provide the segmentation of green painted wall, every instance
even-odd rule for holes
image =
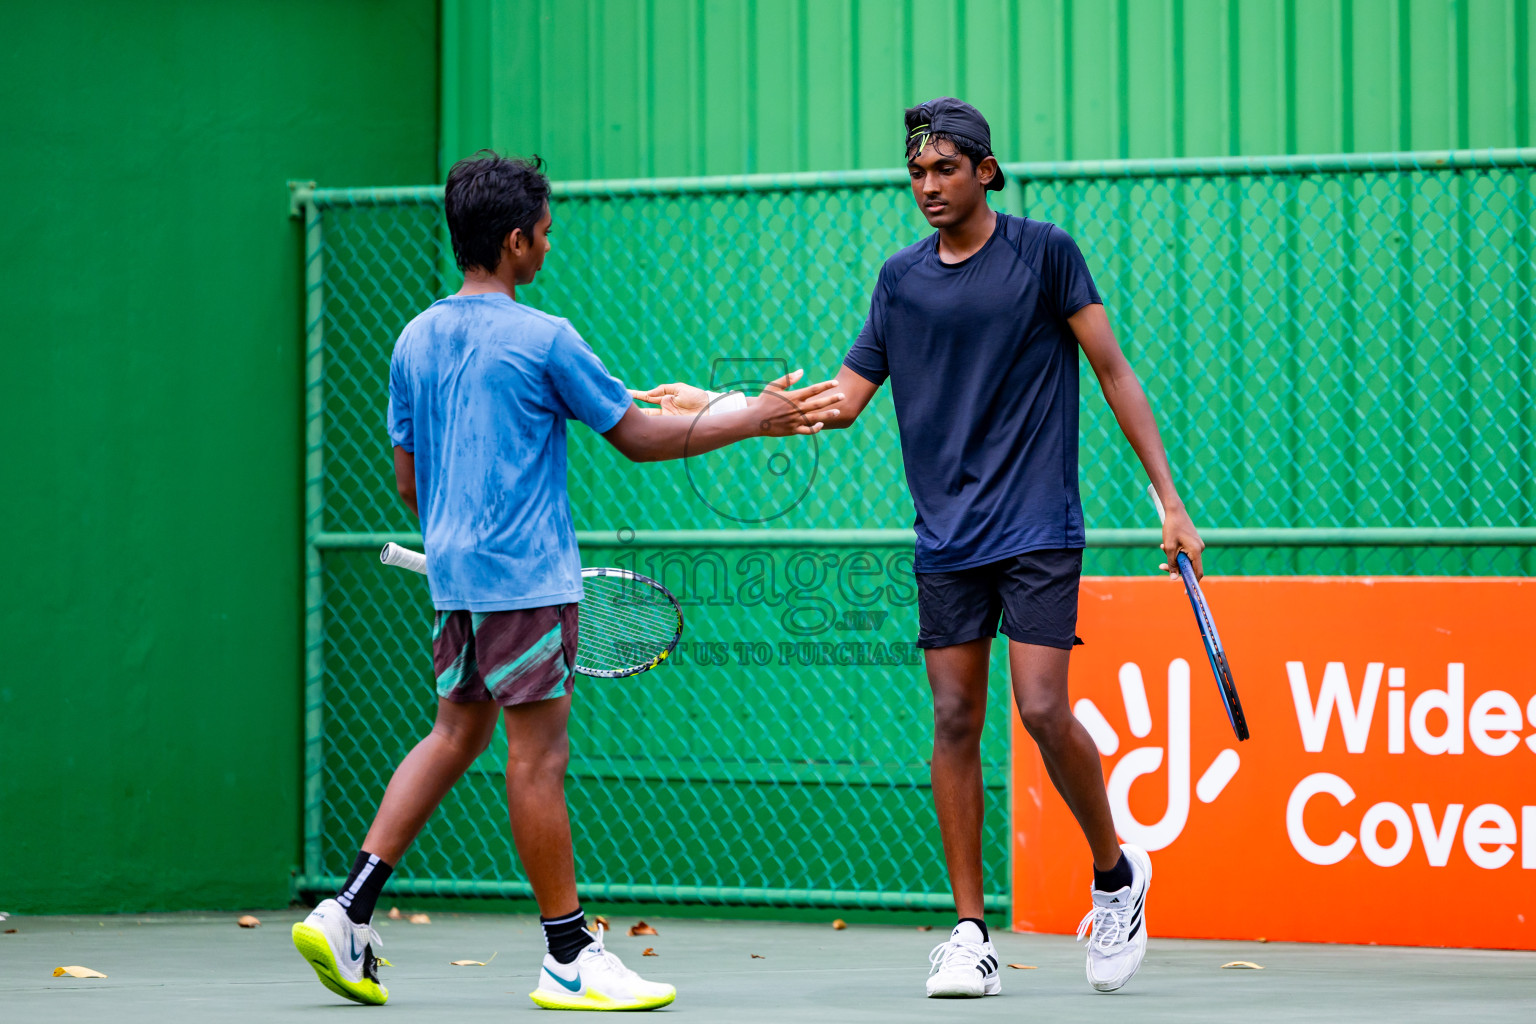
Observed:
[[[298,856],[301,740],[301,461],[302,249],[298,224],[286,219],[285,178],[376,184],[430,181],[437,164],[437,4],[431,0],[10,3],[0,15],[0,185],[9,198],[0,217],[0,348],[3,352],[4,587],[0,587],[0,911],[57,912],[283,904]]]
[[[1527,0],[444,0],[444,155],[451,160],[484,145],[545,155],[560,179],[888,167],[902,162],[902,107],[941,94],[956,94],[976,104],[992,122],[995,148],[1005,160],[1272,154],[1530,145],[1536,134],[1531,82],[1536,30]]]

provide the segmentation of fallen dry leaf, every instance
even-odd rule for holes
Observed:
[[[1262,966],[1250,961],[1234,961],[1222,965],[1222,969],[1247,969],[1260,970],[1264,969]]]
[[[1010,963],[1006,966],[1010,968],[1015,969],[1025,970],[1038,969],[1036,965],[1030,965],[1014,963]]]
[[[651,926],[644,921],[640,921],[629,929],[628,934],[632,937],[644,935],[658,935],[659,933]]]
[[[647,957],[654,956],[658,955],[652,947],[648,947],[643,950],[642,955]]]
[[[255,928],[261,926],[261,921],[256,917],[252,915],[243,915],[237,919],[237,924],[242,928]]]
[[[393,920],[401,920],[402,915],[398,907],[392,907],[387,914],[388,919]]]
[[[66,975],[77,978],[97,978],[106,979],[106,975],[85,967],[76,965],[77,966],[65,966],[57,967],[53,973],[54,978]]]
[[[835,919],[832,923],[832,928],[835,930],[843,930],[847,928],[846,922],[842,919]]]
[[[4,929],[4,934],[15,934],[18,930],[15,928]]]
[[[929,925],[925,925],[921,926],[917,926],[917,930],[921,932],[927,932],[933,930],[933,926]]]
[[[414,924],[430,924],[431,920],[428,914],[424,913],[413,913],[408,917],[408,922]]]
[[[601,926],[606,931],[611,931],[611,925],[608,919],[602,915],[597,915],[594,919],[596,925]]]
[[[766,957],[762,955],[756,954],[750,954],[751,958],[756,959],[766,959]]]

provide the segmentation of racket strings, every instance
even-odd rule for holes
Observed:
[[[619,577],[594,577],[584,580],[584,598],[581,605],[577,662],[581,668],[612,671],[647,664],[670,647],[678,637],[680,623],[678,610],[668,595],[648,584]]]

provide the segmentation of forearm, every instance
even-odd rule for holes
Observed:
[[[839,404],[841,413],[837,418],[826,421],[823,425],[824,429],[846,429],[852,426],[873,398],[879,386],[843,364],[836,375],[837,389],[845,396]]]
[[[1100,382],[1106,399],[1120,428],[1136,453],[1150,481],[1157,491],[1167,509],[1183,506],[1173,480],[1165,449],[1150,404],[1137,376],[1128,364],[1124,364]]]
[[[627,426],[621,440],[613,436],[620,431],[617,427],[607,435],[627,457],[636,462],[663,461],[707,453],[762,433],[758,420],[750,409],[694,416],[640,416]]]

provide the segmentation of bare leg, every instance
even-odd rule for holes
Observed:
[[[1078,822],[1090,846],[1096,870],[1108,871],[1117,864],[1121,854],[1110,810],[1098,751],[1090,735],[1071,713],[1068,695],[1069,650],[1009,641],[1009,656],[1015,699],[1024,725],[1037,745],[1050,778]]]
[[[563,786],[569,758],[567,725],[571,699],[570,695],[504,709],[509,748],[506,776],[510,822],[515,845],[543,917],[570,913],[578,907],[569,817]]]
[[[437,718],[430,733],[417,744],[396,769],[361,849],[375,855],[390,865],[396,865],[445,795],[489,744],[496,723],[497,705],[491,702],[459,703],[439,699]]]
[[[931,771],[933,796],[958,917],[982,918],[984,914],[981,843],[983,812],[983,785],[979,744],[986,713],[988,665],[991,637],[947,647],[925,650],[925,662],[934,702],[934,743]]]

